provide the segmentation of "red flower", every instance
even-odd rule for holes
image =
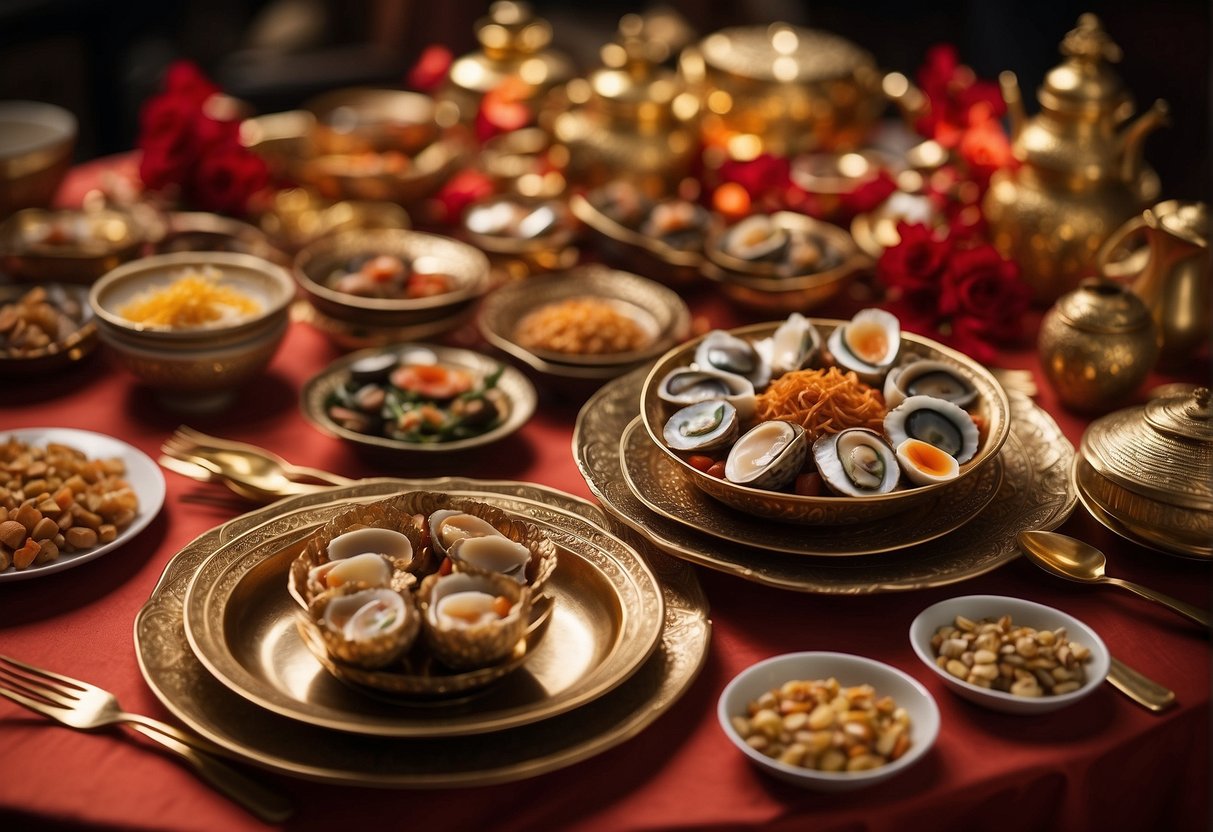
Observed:
[[[1005,103],[996,84],[978,79],[972,69],[960,63],[955,45],[940,44],[929,48],[923,65],[918,71],[917,80],[929,102],[929,112],[916,123],[916,129],[924,136],[934,139],[947,148],[954,148],[961,142],[964,132],[970,121],[968,113],[976,107],[984,107],[993,118],[1000,118],[1006,111]]]
[[[205,76],[196,64],[185,60],[178,60],[169,66],[165,75],[165,88],[167,92],[196,106],[200,106],[208,98],[221,90]]]
[[[994,172],[1013,163],[1010,143],[1001,126],[993,117],[987,104],[983,103],[969,110],[969,127],[964,132],[959,141],[958,150],[973,176],[984,192]]]
[[[478,171],[468,169],[455,174],[440,190],[432,200],[434,220],[446,224],[458,222],[467,207],[473,203],[492,195],[495,189],[493,182],[487,175]]]
[[[193,172],[190,192],[197,205],[205,210],[233,214],[243,213],[251,197],[268,184],[268,171],[264,160],[238,145],[233,145],[204,154]]]
[[[531,123],[533,115],[527,103],[533,89],[519,78],[510,76],[483,96],[476,116],[475,127],[477,137],[482,143],[496,135],[520,129]]]
[[[180,140],[193,141],[190,137],[191,124],[197,113],[197,106],[184,98],[167,94],[160,94],[148,99],[141,108],[139,145],[142,149],[150,145],[173,143]]]
[[[841,200],[842,213],[852,216],[873,210],[882,203],[898,189],[892,174],[882,168],[874,178],[865,182],[849,193],[842,195]]]
[[[992,245],[985,244],[953,251],[943,274],[940,287],[939,310],[976,337],[1002,341],[1014,339],[1020,334],[1022,317],[1028,310],[1030,295],[1028,288],[1019,278],[1018,268],[1014,262],[1003,258]]]
[[[951,247],[947,240],[941,239],[927,225],[899,222],[896,228],[901,239],[898,245],[887,248],[882,254],[877,264],[877,275],[887,286],[899,288],[907,292],[937,289]]]
[[[787,158],[774,156],[767,153],[763,153],[749,161],[742,162],[731,159],[727,160],[720,166],[719,173],[722,182],[734,182],[744,187],[751,197],[756,199],[769,191],[786,188],[790,181],[790,162]]]
[[[408,73],[406,82],[409,87],[422,92],[431,93],[437,90],[445,80],[453,60],[453,53],[445,47],[438,45],[432,45],[424,49],[416,63]]]

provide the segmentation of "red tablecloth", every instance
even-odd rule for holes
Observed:
[[[1150,603],[1115,589],[1075,585],[1053,578],[1021,559],[973,581],[934,590],[867,597],[821,597],[771,589],[703,569],[696,570],[712,605],[713,635],[706,667],[683,698],[641,735],[591,760],[524,782],[458,791],[379,791],[311,784],[257,771],[293,797],[299,809],[289,828],[346,829],[355,821],[374,827],[432,829],[575,829],[730,828],[799,829],[1205,829],[1209,828],[1210,668],[1208,638],[1199,628]],[[730,745],[716,724],[715,701],[729,678],[758,660],[784,652],[815,649],[845,651],[883,660],[919,678],[937,699],[944,723],[936,747],[914,769],[874,789],[848,794],[817,794],[798,790],[761,775]],[[971,593],[1008,594],[1063,608],[1094,626],[1117,657],[1176,691],[1179,705],[1162,715],[1151,715],[1105,684],[1081,706],[1038,717],[1005,717],[955,698],[913,655],[905,634],[917,612],[942,598]],[[89,680],[114,692],[127,709],[170,719],[138,673],[131,624],[169,559],[195,536],[244,510],[235,502],[196,499],[227,492],[169,473],[165,509],[149,528],[118,552],[54,577],[0,585],[0,652]],[[90,734],[61,729],[0,699],[0,829],[51,825],[185,830],[258,828],[258,822],[201,783],[187,769],[129,732]],[[352,476],[453,474],[532,481],[590,497],[568,449],[577,406],[546,399],[508,451],[461,460],[457,468],[372,467],[351,448],[312,429],[297,411],[301,383],[339,354],[318,332],[294,323],[264,382],[250,388],[229,413],[185,420],[199,429],[275,449],[292,460]],[[163,410],[149,393],[101,355],[89,365],[55,379],[9,381],[0,403],[0,429],[41,426],[79,427],[118,436],[152,456],[182,417]],[[1210,601],[1210,566],[1158,554],[1113,536],[1079,508],[1060,531],[1091,542],[1109,554],[1109,570],[1205,607]],[[1042,379],[1038,400],[1076,445],[1087,422],[1064,412]],[[727,305],[705,295],[691,300],[697,312],[719,326],[739,323]],[[1005,365],[1040,371],[1033,353],[1027,348],[1006,356]]]

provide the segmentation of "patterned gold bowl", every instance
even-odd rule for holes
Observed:
[[[591,237],[607,262],[676,288],[685,288],[699,280],[704,260],[702,251],[677,249],[660,240],[623,225],[597,208],[591,200],[577,193],[570,200],[570,210],[590,231]]]
[[[958,478],[939,484],[901,489],[886,494],[862,497],[805,496],[738,485],[710,475],[690,465],[685,457],[667,447],[662,429],[676,408],[663,402],[657,394],[658,383],[672,370],[690,365],[702,336],[668,352],[652,367],[641,392],[641,415],[650,439],[676,464],[684,477],[706,494],[734,508],[754,515],[791,523],[822,525],[867,522],[922,507],[953,490],[969,489],[973,475],[992,461],[1000,450],[1010,431],[1010,406],[1005,392],[987,369],[969,357],[923,337],[902,332],[900,361],[911,355],[945,362],[956,368],[978,391],[978,403],[972,410],[984,420],[981,442],[974,458],[961,466]],[[729,330],[733,335],[752,341],[770,336],[782,321],[775,321]],[[844,320],[812,319],[824,341]]]
[[[710,236],[705,246],[706,259],[702,267],[703,274],[720,285],[723,293],[731,299],[755,311],[776,314],[808,311],[835,297],[858,271],[871,265],[871,259],[859,250],[850,234],[842,228],[793,212],[778,212],[770,216],[776,225],[789,231],[809,233],[822,240],[837,258],[836,264],[822,270],[798,274],[780,275],[770,263],[745,261],[729,254],[722,248],[726,231],[717,227]]]
[[[304,248],[294,260],[294,273],[311,304],[327,318],[353,325],[369,332],[379,329],[397,329],[455,317],[489,288],[489,263],[484,254],[466,243],[433,234],[401,229],[349,230],[326,237]],[[455,281],[452,290],[443,294],[413,299],[366,298],[333,289],[328,284],[331,275],[352,259],[364,255],[394,255],[411,264],[421,259],[428,261],[427,270],[449,275]]]
[[[19,209],[49,206],[59,185],[70,166],[78,129],[76,117],[67,110],[47,103],[31,101],[0,101],[0,219]]]
[[[28,208],[13,215],[0,226],[0,268],[18,278],[27,280],[90,284],[107,272],[138,256],[146,240],[145,229],[135,217],[123,211],[108,209],[86,211],[74,209],[50,210]]]

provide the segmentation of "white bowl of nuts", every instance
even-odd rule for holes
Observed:
[[[1108,650],[1097,634],[1083,622],[1057,609],[1013,597],[978,595],[952,598],[928,607],[910,624],[910,641],[919,658],[959,696],[994,710],[1017,714],[1038,714],[1060,709],[1088,696],[1107,676],[1110,660]]]
[[[777,656],[755,664],[735,677],[724,689],[718,702],[718,719],[727,737],[755,764],[780,779],[807,788],[824,791],[851,790],[881,782],[908,768],[927,753],[939,733],[940,715],[933,697],[917,680],[896,668],[867,658],[833,652],[803,652]]]

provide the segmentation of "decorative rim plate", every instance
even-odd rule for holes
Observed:
[[[209,675],[190,650],[184,631],[181,599],[194,571],[219,546],[250,533],[280,513],[325,505],[334,499],[371,498],[409,489],[476,491],[482,499],[594,542],[604,535],[606,518],[595,505],[557,490],[529,484],[447,478],[436,480],[366,480],[354,486],[294,498],[243,516],[205,533],[173,557],[135,622],[135,646],[142,674],[161,702],[183,722],[237,757],[284,774],[333,783],[415,788],[482,785],[518,780],[561,768],[594,756],[633,737],[674,705],[695,679],[706,658],[710,632],[706,599],[690,567],[646,548],[644,554],[659,577],[666,605],[660,646],[638,672],[612,692],[568,714],[485,737],[409,739],[348,734],[309,726],[265,711],[238,696]],[[643,539],[626,530],[622,534],[629,545],[644,547]]]
[[[880,523],[862,523],[827,526],[792,525],[769,522],[718,503],[686,481],[665,454],[653,444],[638,416],[628,424],[618,445],[622,472],[629,489],[650,511],[712,537],[773,552],[822,556],[857,556],[892,551],[940,537],[967,523],[992,501],[1002,484],[1004,469],[1001,455],[981,470],[961,495],[938,495],[934,501],[918,510],[890,516]]]
[[[1023,529],[1056,529],[1069,515],[1078,501],[1068,474],[1075,450],[1050,416],[1024,395],[1010,395],[1012,430],[1002,453],[1005,475],[1000,489],[988,508],[960,529],[933,541],[875,557],[839,559],[793,556],[722,541],[653,513],[631,493],[623,477],[618,440],[628,423],[639,414],[639,395],[649,368],[641,368],[606,385],[580,409],[573,441],[574,457],[590,488],[617,521],[637,531],[663,551],[676,557],[756,582],[798,591],[831,594],[865,594],[911,590],[946,585],[981,575],[1021,555],[1013,536]]]
[[[315,726],[379,736],[416,737],[453,736],[501,730],[549,718],[593,700],[622,683],[650,657],[662,633],[663,607],[660,585],[642,558],[623,542],[603,532],[593,543],[544,523],[544,530],[558,547],[558,565],[543,591],[552,598],[552,615],[541,640],[528,632],[524,667],[482,692],[472,698],[406,698],[346,685],[328,673],[296,628],[299,605],[286,588],[290,565],[306,541],[325,521],[365,499],[351,496],[320,506],[282,513],[258,528],[257,533],[229,541],[198,567],[184,597],[184,628],[193,653],[212,675],[238,695],[270,711]],[[452,497],[485,499],[479,493],[446,490]],[[483,670],[451,677],[479,677]]]
[[[374,347],[350,354],[332,363],[304,384],[300,397],[300,405],[304,416],[320,431],[364,447],[408,454],[430,455],[455,452],[491,444],[519,430],[533,414],[537,404],[537,393],[530,381],[517,369],[480,353],[467,350],[430,344],[397,344],[389,347]],[[428,350],[436,356],[440,364],[451,365],[468,370],[481,379],[502,367],[502,371],[497,387],[508,397],[511,407],[506,419],[495,428],[479,435],[449,442],[413,443],[353,431],[338,425],[330,419],[325,411],[325,398],[347,380],[349,366],[360,359],[388,351],[402,353],[416,349]]]
[[[0,432],[0,441],[15,438],[28,444],[63,443],[83,452],[91,458],[104,457],[118,457],[126,467],[125,479],[129,482],[139,501],[138,511],[134,520],[112,541],[78,553],[62,554],[58,559],[42,565],[19,570],[12,566],[0,573],[0,583],[31,579],[73,568],[102,556],[120,547],[138,535],[159,513],[165,498],[165,480],[158,466],[143,452],[124,442],[110,436],[90,431],[67,428],[25,428]]]

